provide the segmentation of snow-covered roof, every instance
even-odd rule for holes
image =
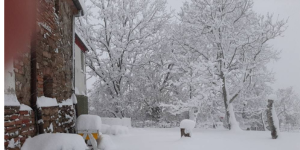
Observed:
[[[20,106],[20,104],[15,94],[5,94],[4,97],[5,102],[4,105],[7,106]]]

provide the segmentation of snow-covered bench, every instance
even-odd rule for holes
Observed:
[[[76,125],[76,129],[77,133],[83,137],[85,141],[86,140],[88,140],[91,142],[93,150],[97,150],[98,145],[96,140],[100,138],[101,125],[102,125],[101,119],[99,116],[95,115],[81,115],[77,118]]]

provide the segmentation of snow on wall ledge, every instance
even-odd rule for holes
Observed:
[[[20,106],[20,104],[15,94],[5,94],[4,97],[5,102],[4,105],[7,106]]]
[[[51,98],[43,96],[39,97],[37,99],[37,107],[45,107],[58,106],[58,104],[56,98]]]
[[[31,111],[33,109],[27,105],[23,104],[21,104],[20,107],[20,111]]]

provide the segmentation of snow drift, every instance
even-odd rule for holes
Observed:
[[[41,134],[36,136],[32,138],[28,138],[25,142],[21,149],[24,150],[42,150],[40,149],[47,150],[83,150],[87,149],[87,147],[85,143],[83,138],[79,135],[75,134],[55,133],[48,133],[46,134]]]

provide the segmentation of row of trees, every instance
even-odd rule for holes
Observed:
[[[278,59],[278,52],[268,45],[268,41],[282,35],[286,27],[286,20],[280,20],[274,21],[272,15],[263,16],[259,15],[252,10],[253,0],[228,0],[224,1],[218,0],[192,0],[183,4],[178,15],[166,9],[167,2],[163,0],[90,0],[85,2],[88,6],[88,14],[76,20],[77,30],[85,39],[90,51],[87,56],[86,61],[89,71],[89,75],[97,78],[90,93],[91,112],[101,115],[120,117],[130,117],[136,120],[151,120],[158,121],[167,120],[173,117],[177,117],[192,109],[202,121],[217,121],[222,114],[226,115],[226,126],[230,129],[239,130],[237,119],[247,124],[253,124],[262,120],[266,104],[266,97],[273,92],[269,85],[274,81],[273,73],[267,70],[266,66],[270,61]],[[290,119],[299,124],[299,105],[299,100],[291,88],[279,90],[278,115],[286,116],[283,119]]]

